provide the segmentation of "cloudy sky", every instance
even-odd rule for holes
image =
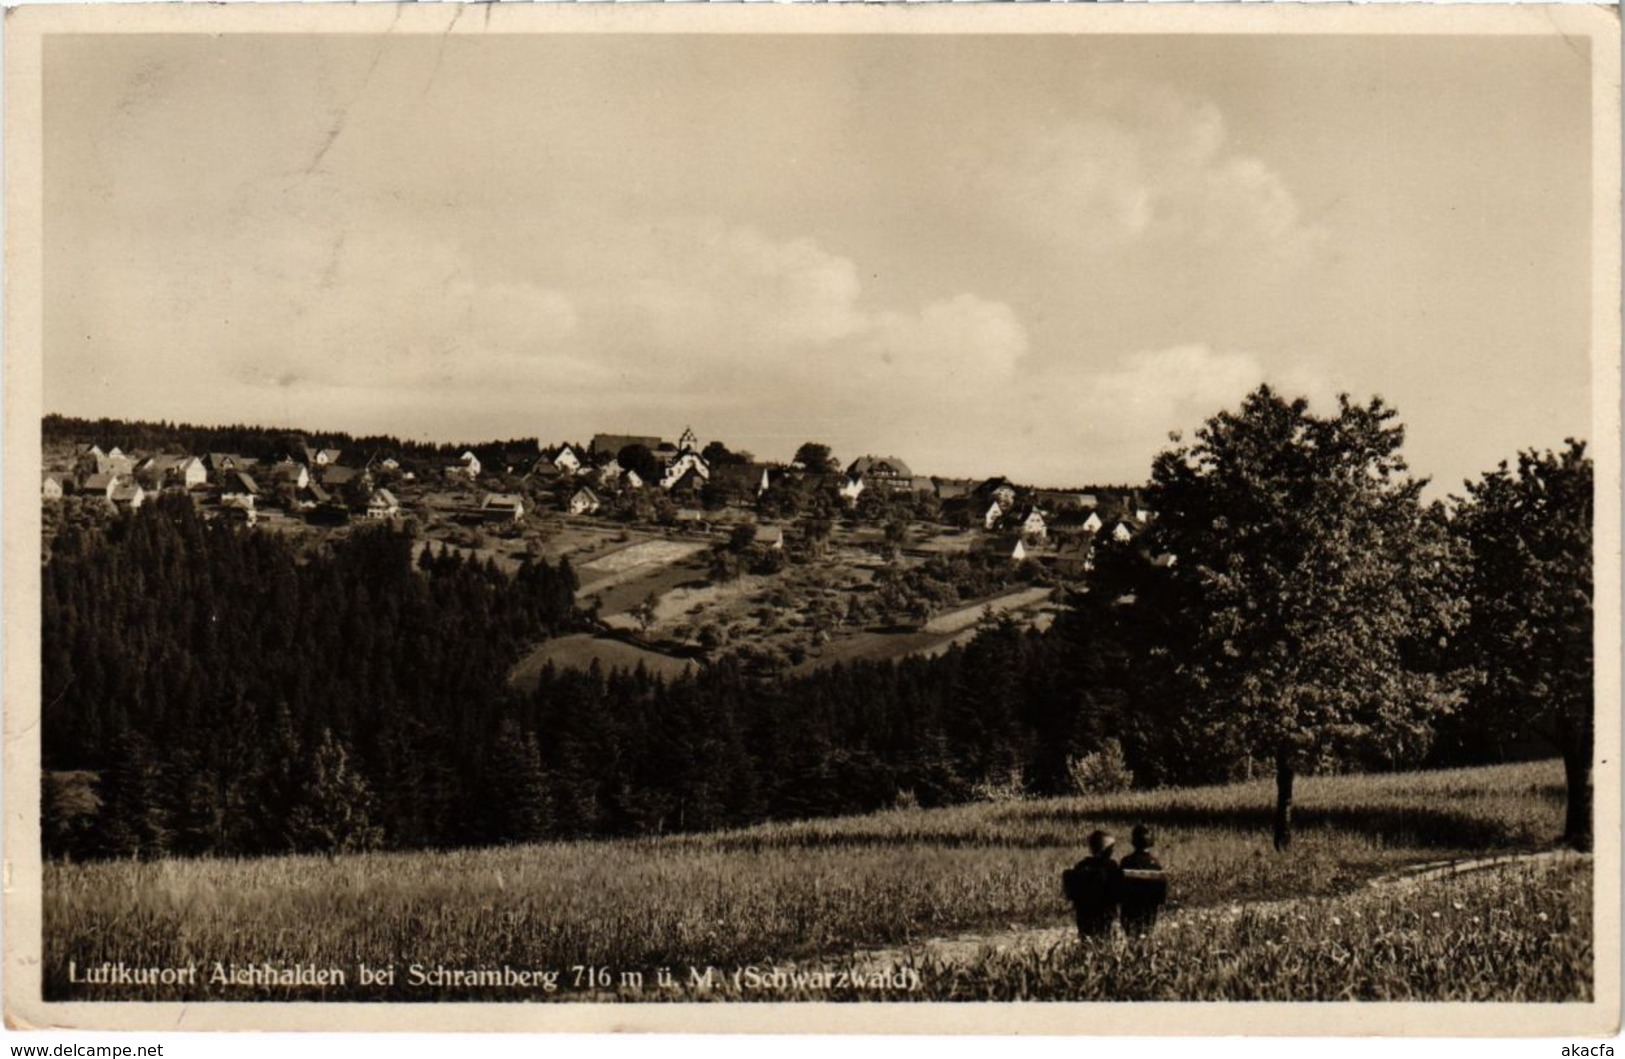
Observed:
[[[70,414],[287,424],[448,440],[519,436],[586,439],[596,431],[702,436],[785,460],[802,440],[827,441],[840,457],[895,452],[923,473],[1006,475],[1042,484],[1143,480],[1155,450],[1266,380],[1326,407],[1336,393],[1381,394],[1401,411],[1411,465],[1449,490],[1521,449],[1590,434],[1589,72],[1583,49],[1558,38],[1099,36],[503,36],[499,35],[54,37],[45,50],[46,409]]]

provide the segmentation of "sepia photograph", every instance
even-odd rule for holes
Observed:
[[[1612,6],[1206,10],[1180,5],[737,7],[438,5],[92,6],[7,12],[5,995],[10,1026],[265,1028],[957,1032],[1616,1034],[1619,1024],[1619,22]]]

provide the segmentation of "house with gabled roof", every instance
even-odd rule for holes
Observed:
[[[591,514],[597,511],[602,504],[595,492],[586,486],[582,486],[571,495],[567,504],[567,509],[571,515]]]
[[[1058,572],[1067,576],[1079,576],[1092,570],[1095,535],[1091,533],[1084,533],[1066,538],[1059,543],[1054,559],[1055,566]]]
[[[70,477],[59,472],[46,471],[42,473],[42,499],[47,500],[59,500],[63,498],[65,492],[72,488],[72,481]]]
[[[313,507],[331,505],[333,501],[333,495],[318,482],[311,478],[300,491],[297,497],[297,502],[300,507],[308,509]]]
[[[257,458],[249,457],[234,453],[216,453],[208,453],[203,459],[206,469],[211,477],[218,481],[224,474],[235,471],[253,471],[261,464]]]
[[[353,467],[335,464],[324,466],[317,475],[322,485],[329,490],[339,490],[358,480],[365,483],[371,481],[371,471],[366,467]]]
[[[258,511],[251,505],[222,505],[217,516],[229,522],[239,522],[251,526],[255,525],[259,517]]]
[[[220,500],[223,505],[240,506],[252,506],[262,492],[258,484],[251,475],[243,471],[237,471],[226,474],[220,483]]]
[[[156,489],[174,485],[189,489],[201,486],[207,482],[208,470],[200,459],[190,456],[165,454],[147,458],[138,464],[135,473],[150,488]]]
[[[389,519],[398,516],[400,506],[398,500],[391,491],[386,488],[374,489],[367,501],[365,512],[366,517],[370,519]]]
[[[1013,484],[1000,475],[983,481],[974,487],[973,493],[976,497],[986,500],[996,501],[1003,509],[1008,510],[1016,503],[1017,491]]]
[[[519,494],[494,493],[485,495],[481,503],[479,511],[481,518],[491,522],[519,522],[523,517],[525,509],[523,498]]]
[[[549,463],[561,473],[568,474],[574,474],[580,471],[586,462],[573,446],[567,442],[556,447],[542,450],[541,460]]]
[[[978,552],[1003,556],[1013,562],[1019,562],[1027,559],[1028,551],[1024,542],[1018,534],[995,534],[982,538],[977,547]]]
[[[674,479],[669,474],[663,481],[663,487],[666,492],[674,496],[695,496],[708,484],[708,478],[698,467],[690,466]]]
[[[112,502],[114,492],[119,483],[118,476],[105,472],[86,475],[80,479],[77,491],[79,495],[97,497]]]
[[[847,476],[863,478],[867,487],[884,489],[896,492],[913,491],[915,475],[903,460],[894,456],[883,456],[865,455],[853,461],[847,469]]]
[[[166,453],[145,458],[138,462],[133,473],[148,488],[156,489],[162,487],[168,472],[173,465],[175,457]]]
[[[710,474],[709,466],[701,455],[692,451],[684,451],[665,466],[661,481],[661,488],[669,492],[681,484],[687,489],[697,489],[709,480]],[[699,480],[697,485],[693,480],[693,476],[697,476]]]
[[[1035,507],[1029,507],[1014,511],[1002,520],[1007,527],[1029,541],[1042,541],[1047,539],[1048,533],[1047,523],[1041,510]]]
[[[709,481],[723,488],[730,502],[742,506],[749,506],[766,489],[764,484],[768,479],[768,465],[756,462],[736,463],[724,462],[710,468]]]
[[[145,500],[147,493],[139,483],[131,481],[115,486],[109,498],[114,505],[122,509],[135,510],[139,508]]]
[[[310,484],[311,480],[308,468],[304,464],[285,458],[272,464],[269,469],[269,477],[275,483],[290,483],[297,489],[306,489]]]
[[[186,489],[197,488],[207,483],[207,470],[201,460],[193,456],[182,456],[171,470],[171,477]]]
[[[99,446],[92,445],[80,450],[75,468],[82,474],[109,474],[117,476],[131,474],[135,469],[136,459],[116,447],[104,452]]]

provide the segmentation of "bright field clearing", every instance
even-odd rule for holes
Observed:
[[[1011,592],[948,612],[933,618],[922,627],[923,631],[937,634],[961,632],[975,627],[988,612],[997,615],[1020,610],[1048,600],[1054,591],[1048,587],[1032,587]]]
[[[1284,857],[1269,850],[1269,783],[887,813],[704,835],[453,852],[215,861],[49,865],[45,874],[45,993],[49,999],[327,999],[331,1000],[750,999],[1371,999],[1578,1000],[1591,995],[1590,859],[1540,861],[1451,879],[1370,883],[1415,865],[1544,849],[1561,829],[1561,768],[1547,762],[1485,769],[1300,780],[1299,836]],[[1103,825],[1122,835],[1138,820],[1155,826],[1173,890],[1163,923],[1151,942],[1111,942],[1095,953],[1071,941],[940,960],[928,941],[970,932],[1054,931],[1063,940],[1069,916],[1057,884],[1088,830]],[[753,988],[728,979],[740,967],[846,968],[865,964],[860,952],[891,947],[903,953],[891,968],[916,974],[917,988],[845,989],[833,982]],[[344,986],[221,985],[206,981],[216,961],[227,967],[316,965],[348,971]],[[78,972],[104,963],[200,969],[194,986],[95,986],[69,983],[69,961]],[[411,966],[558,973],[522,984],[413,984]],[[397,968],[393,984],[359,985],[360,965]],[[687,968],[718,968],[709,989],[692,983]],[[674,968],[676,986],[659,986],[661,968]]]
[[[711,546],[703,542],[659,540],[646,540],[581,564],[580,569],[584,581],[608,575],[624,574],[634,570],[663,566],[680,561]]]
[[[560,669],[588,669],[596,661],[604,672],[616,669],[633,670],[641,663],[648,672],[669,678],[680,676],[697,667],[694,661],[652,651],[610,637],[581,633],[558,637],[545,641],[518,663],[510,673],[508,680],[510,686],[529,691],[536,687],[540,673],[549,663]]]

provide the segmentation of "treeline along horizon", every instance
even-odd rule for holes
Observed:
[[[175,450],[198,456],[211,452],[226,452],[262,460],[293,454],[294,445],[313,439],[347,453],[386,454],[426,460],[452,457],[464,451],[474,451],[481,460],[497,465],[506,452],[522,450],[540,453],[540,439],[532,437],[503,440],[488,439],[470,442],[434,442],[406,439],[387,434],[355,435],[341,431],[312,431],[299,428],[245,424],[203,425],[110,418],[80,418],[51,413],[42,417],[42,439],[48,443],[91,443],[141,452]]]

